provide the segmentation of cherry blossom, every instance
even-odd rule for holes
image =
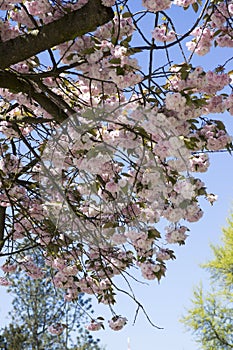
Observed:
[[[127,322],[127,319],[124,317],[118,316],[114,316],[109,322],[109,327],[116,331],[121,330]]]
[[[8,279],[4,277],[0,277],[0,285],[3,286],[7,286],[11,285],[11,283]]]
[[[116,314],[114,309],[118,290],[114,277],[130,280],[137,268],[142,279],[155,283],[165,276],[168,260],[175,260],[174,245],[184,245],[191,233],[189,224],[200,220],[204,214],[200,204],[202,196],[212,205],[218,198],[198,176],[208,171],[210,164],[208,152],[232,151],[232,139],[224,124],[225,113],[233,114],[232,73],[228,68],[231,60],[221,61],[218,67],[202,68],[202,56],[198,67],[193,64],[194,55],[211,55],[217,45],[219,51],[232,46],[232,2],[221,1],[204,5],[192,0],[144,0],[133,7],[131,1],[100,0],[101,11],[113,7],[115,14],[103,25],[91,27],[50,47],[42,53],[21,59],[1,70],[0,89],[0,137],[0,195],[1,225],[4,229],[2,250],[7,259],[1,267],[5,277],[0,277],[0,285],[9,286],[8,274],[18,271],[36,279],[51,278],[55,287],[63,289],[65,302],[77,301],[79,293],[85,293],[94,297],[105,307],[109,307],[111,314],[108,326],[116,332],[127,325],[127,318]],[[21,3],[15,0],[0,1],[2,16],[0,20],[0,45],[9,45],[17,37],[37,37],[46,25],[73,14],[89,4],[91,0],[68,1],[28,0]],[[189,26],[181,34],[171,11],[175,11],[197,25],[191,30]],[[33,250],[34,245],[43,252],[45,264],[50,267],[51,276],[47,276],[38,265]],[[96,331],[104,328],[103,317],[91,318],[87,330]],[[65,327],[59,323],[47,326],[50,333],[59,336]],[[137,302],[130,289],[124,292]],[[143,20],[149,26],[145,31]]]
[[[150,0],[142,0],[142,5],[146,7],[149,11],[156,12],[161,11],[167,9],[171,6],[171,1],[169,0],[161,0],[154,2],[156,1]]]
[[[64,328],[64,325],[59,323],[55,323],[57,324],[50,325],[48,328],[48,330],[51,334],[55,335],[59,335],[63,332]]]
[[[102,327],[103,329],[103,324],[102,322],[98,322],[93,320],[90,324],[86,326],[87,330],[92,331],[97,331],[101,329]]]

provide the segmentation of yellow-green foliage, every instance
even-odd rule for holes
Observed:
[[[217,246],[211,245],[211,248],[214,254],[214,259],[213,259],[207,263],[202,265],[204,268],[208,269],[212,277],[223,278],[225,281],[226,285],[233,287],[233,213],[230,219],[228,219],[228,227],[222,229],[223,235],[222,239],[223,245]]]
[[[210,272],[211,278],[211,288],[209,292],[205,292],[201,284],[194,289],[191,309],[187,310],[186,316],[184,316],[181,320],[189,331],[193,333],[195,341],[201,345],[201,349],[206,350],[228,350],[233,349],[233,215],[228,222],[228,227],[223,229],[222,246],[217,246],[211,245],[211,248],[214,254],[214,258],[207,263],[201,266]]]

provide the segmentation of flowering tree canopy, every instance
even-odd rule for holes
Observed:
[[[187,237],[188,223],[198,221],[203,215],[198,199],[203,196],[212,204],[217,196],[208,192],[205,185],[195,174],[208,171],[209,164],[208,152],[227,150],[231,153],[232,143],[223,122],[215,116],[224,112],[233,114],[233,98],[229,65],[228,48],[233,46],[233,30],[232,25],[233,5],[232,1],[168,0],[118,0],[27,0],[0,0],[0,138],[0,241],[1,255],[7,259],[1,269],[6,275],[0,279],[2,285],[10,284],[7,275],[16,269],[25,271],[32,279],[45,278],[45,274],[33,259],[33,249],[40,249],[50,270],[54,286],[63,290],[66,302],[77,300],[80,292],[94,295],[99,301],[109,307],[114,316],[108,322],[110,329],[119,330],[127,323],[126,318],[113,312],[116,292],[126,293],[143,310],[143,306],[135,297],[129,281],[135,277],[133,270],[137,268],[145,280],[160,280],[165,274],[167,260],[176,258],[171,244],[184,244]],[[210,71],[193,64],[194,55],[202,56],[223,47],[224,61]],[[104,327],[104,320],[95,316],[87,327],[91,331]],[[115,275],[120,275],[129,287],[123,291],[115,282]],[[165,223],[164,230],[158,229],[158,223]],[[189,19],[181,23],[180,17]]]

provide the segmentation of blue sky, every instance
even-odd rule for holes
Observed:
[[[198,346],[192,339],[192,335],[184,331],[183,325],[179,323],[179,319],[189,305],[193,287],[202,279],[204,287],[208,287],[208,274],[198,266],[212,257],[209,243],[220,243],[221,228],[226,225],[226,219],[231,212],[233,197],[233,184],[232,180],[233,166],[233,158],[227,153],[211,154],[211,164],[208,173],[199,176],[206,184],[210,193],[212,192],[218,194],[218,200],[212,208],[205,200],[201,203],[204,210],[204,217],[197,223],[190,225],[191,230],[185,246],[180,247],[173,245],[177,259],[169,263],[166,278],[162,279],[159,285],[154,281],[148,285],[135,285],[135,291],[138,298],[142,302],[152,321],[157,325],[165,329],[157,330],[149,324],[142,312],[139,312],[135,326],[131,325],[135,314],[136,305],[123,296],[118,297],[116,311],[125,316],[129,319],[128,325],[121,332],[115,332],[107,329],[96,334],[108,350],[127,350],[127,337],[130,337],[131,350],[197,350]],[[216,50],[216,54],[204,57],[194,57],[193,63],[211,69],[223,62],[223,58],[229,56],[229,50]],[[10,309],[11,299],[6,293],[5,287],[0,287],[0,326],[7,324],[7,313]],[[233,136],[233,117],[226,113],[218,117],[227,123],[229,133]],[[110,312],[103,306],[97,305],[93,300],[93,304],[97,311],[95,316],[102,315],[107,319],[111,317]],[[181,17],[186,13],[179,9],[172,13],[178,16],[178,19],[182,19],[180,25],[189,24],[189,16]],[[149,32],[151,30],[145,25],[145,31]],[[140,64],[144,61],[142,57]]]

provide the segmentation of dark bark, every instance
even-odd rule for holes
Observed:
[[[17,74],[9,71],[0,72],[0,88],[6,88],[15,93],[19,93],[21,92],[25,94],[30,98],[31,98],[36,102],[54,118],[52,119],[58,122],[62,122],[67,119],[70,114],[75,111],[71,111],[69,105],[65,104],[65,101],[61,101],[61,103],[59,106],[59,101],[54,102],[49,95],[42,91],[38,92],[36,88],[32,83],[25,79],[24,79]],[[69,114],[64,111],[66,108],[70,112]],[[7,117],[3,119],[8,120]],[[59,97],[56,98],[59,99]]]
[[[13,39],[0,43],[0,69],[4,69],[13,64],[20,62],[62,43],[71,40],[88,32],[93,31],[99,26],[104,24],[112,19],[114,14],[112,9],[101,4],[101,0],[90,0],[87,4],[79,10],[74,11],[65,15],[61,18],[55,21],[35,29],[34,34],[30,33],[25,35],[19,36]]]
[[[4,245],[4,231],[5,225],[6,211],[6,207],[4,207],[0,206],[0,252],[1,250]]]

